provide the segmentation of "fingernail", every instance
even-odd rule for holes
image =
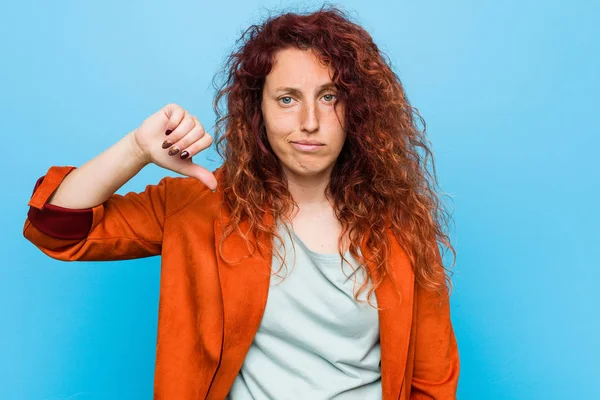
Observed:
[[[171,146],[172,144],[172,142],[168,140],[167,140],[163,142],[162,147],[164,149],[165,149]]]
[[[185,151],[181,152],[180,157],[183,159],[187,158],[189,155],[189,153],[188,152],[184,150]]]
[[[172,147],[171,150],[170,148],[168,154],[171,156],[176,155],[179,151],[180,150],[176,147]]]
[[[174,131],[170,130],[166,130],[165,134],[168,135],[172,133]]]

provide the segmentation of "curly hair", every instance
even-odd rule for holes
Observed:
[[[261,110],[262,93],[265,80],[273,65],[275,52],[292,47],[313,50],[323,62],[334,70],[332,80],[338,91],[339,101],[345,105],[345,120],[346,140],[333,168],[326,193],[342,226],[338,249],[343,260],[341,236],[348,235],[350,254],[362,264],[367,258],[363,250],[367,249],[374,266],[373,272],[366,271],[373,285],[367,294],[369,298],[391,270],[388,262],[390,247],[387,231],[391,230],[411,261],[417,282],[428,289],[447,292],[451,289],[450,270],[444,267],[437,243],[456,254],[445,231],[450,215],[436,193],[437,179],[432,152],[425,134],[425,122],[416,108],[410,105],[398,76],[393,72],[386,55],[378,49],[371,36],[337,7],[323,7],[312,13],[286,13],[269,17],[262,24],[250,26],[235,43],[239,46],[228,57],[221,72],[226,78],[220,86],[213,82],[217,91],[213,106],[217,116],[215,134],[217,150],[222,159],[224,206],[228,207],[231,217],[224,231],[219,252],[226,237],[236,229],[248,241],[248,237],[239,228],[239,223],[247,218],[251,235],[273,235],[281,240],[275,226],[262,223],[266,214],[286,220],[295,202],[287,188],[287,184],[280,162],[268,143]],[[219,104],[226,97],[226,113],[221,112]],[[366,280],[354,297],[366,287]],[[433,173],[428,170],[430,160]]]

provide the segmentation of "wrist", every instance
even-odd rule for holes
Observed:
[[[135,129],[126,135],[125,140],[129,149],[129,153],[139,165],[141,169],[142,168],[151,162],[149,158],[139,145],[135,137]]]

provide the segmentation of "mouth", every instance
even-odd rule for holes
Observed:
[[[319,143],[315,142],[291,142],[293,147],[297,149],[298,150],[308,152],[318,151],[320,148],[324,147],[324,144]]]
[[[313,141],[298,141],[294,142],[294,140],[292,143],[304,145],[321,146],[325,144],[319,142]]]

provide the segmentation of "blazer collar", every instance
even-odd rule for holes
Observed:
[[[258,242],[269,249],[261,255],[257,248],[253,255],[248,250],[244,238],[237,232],[232,233],[223,244],[224,261],[219,255],[218,249],[224,226],[229,216],[222,206],[221,217],[214,218],[215,246],[217,256],[223,308],[223,339],[222,356],[218,373],[226,384],[222,389],[225,393],[214,393],[214,398],[225,397],[240,369],[260,324],[265,308],[269,289],[272,254],[272,236],[261,235]],[[393,267],[391,276],[383,281],[375,291],[379,312],[382,384],[383,400],[398,399],[404,380],[412,320],[414,285],[414,275],[408,257],[400,246],[392,232],[388,231],[391,247],[390,262]],[[240,224],[240,230],[249,236],[249,224],[245,221]],[[267,227],[274,223],[273,217],[269,215],[264,218],[263,222]],[[363,255],[370,255],[369,251],[361,249]],[[373,265],[367,261],[367,268],[373,270]],[[234,263],[241,260],[239,264]]]

